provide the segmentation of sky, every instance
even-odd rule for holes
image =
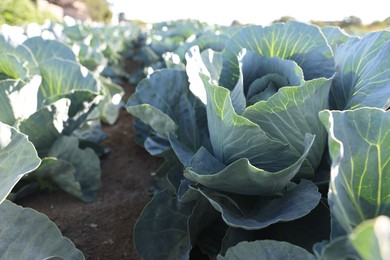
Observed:
[[[377,20],[383,20],[390,16],[389,4],[388,0],[282,0],[207,0],[107,0],[111,4],[114,15],[124,11],[126,19],[135,20],[140,20],[151,23],[171,20],[184,19],[194,19],[213,24],[229,25],[234,20],[244,23],[267,25],[283,16],[290,16],[302,22],[308,22],[311,20],[330,21],[335,20],[341,20],[352,15],[360,18],[365,25]]]

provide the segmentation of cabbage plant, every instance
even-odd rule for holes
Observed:
[[[138,85],[135,93],[128,101],[127,110],[152,129],[146,132],[143,145],[151,154],[163,156],[167,160],[157,175],[165,176],[167,189],[156,194],[144,210],[135,227],[135,245],[141,257],[151,259],[164,255],[175,258],[187,258],[191,249],[196,246],[210,256],[223,255],[232,247],[242,241],[263,239],[287,240],[280,248],[293,244],[295,250],[314,258],[312,247],[316,242],[330,238],[330,213],[326,206],[329,202],[332,210],[331,196],[327,196],[328,183],[331,179],[330,165],[334,159],[331,146],[327,145],[327,130],[322,123],[325,111],[332,109],[354,109],[365,106],[376,107],[380,110],[389,108],[389,85],[388,56],[384,55],[389,46],[389,31],[371,33],[362,38],[350,37],[336,28],[321,29],[312,25],[292,21],[266,27],[250,26],[239,31],[225,43],[224,49],[220,52],[210,50],[200,51],[198,47],[190,48],[186,55],[186,71],[170,69],[157,71]],[[156,239],[163,233],[166,238],[152,245],[148,242]],[[261,246],[279,246],[272,242],[263,242]]]
[[[93,200],[100,185],[100,162],[98,157],[91,148],[80,149],[80,139],[75,135],[80,127],[88,120],[102,99],[101,92],[101,86],[94,76],[84,67],[78,63],[72,50],[67,46],[55,40],[45,40],[40,37],[29,38],[22,44],[17,44],[0,35],[0,52],[5,58],[0,61],[0,89],[1,107],[0,121],[15,127],[23,133],[29,136],[29,140],[34,144],[39,156],[43,161],[33,178],[40,183],[54,182],[58,186],[73,195],[85,201]],[[35,187],[35,183],[30,187]]]
[[[12,189],[23,176],[36,169],[41,163],[33,144],[29,141],[27,136],[21,133],[14,128],[10,126],[0,122],[0,216],[1,220],[0,225],[0,235],[1,239],[0,254],[0,258],[5,259],[24,259],[28,258],[39,259],[57,258],[62,259],[84,259],[83,255],[68,238],[63,237],[57,226],[44,215],[32,209],[22,207],[17,205],[6,199]]]
[[[136,84],[146,76],[159,69],[166,68],[185,69],[185,53],[190,47],[196,45],[203,50],[209,48],[218,51],[222,50],[227,39],[236,32],[238,28],[215,25],[210,25],[194,20],[179,20],[175,21],[169,21],[151,24],[149,29],[144,31],[140,38],[140,48],[135,50],[134,58],[139,64],[141,71],[136,72],[131,78],[132,82]]]
[[[241,242],[227,251],[225,256],[219,255],[217,259],[250,259],[251,257],[278,258],[292,257],[302,259],[386,259],[390,257],[388,249],[390,245],[390,225],[388,195],[390,194],[389,185],[386,181],[390,175],[389,162],[390,154],[389,147],[390,137],[389,133],[390,121],[390,112],[375,108],[364,107],[355,110],[337,111],[324,110],[320,112],[320,118],[329,133],[329,144],[332,161],[331,174],[328,197],[329,204],[332,217],[332,236],[330,240],[315,244],[313,249],[315,255],[293,244],[277,241],[271,241]]]

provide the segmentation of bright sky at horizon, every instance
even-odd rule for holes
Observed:
[[[324,0],[320,1],[312,0],[239,0],[232,1],[222,0],[143,0],[132,1],[125,0],[108,0],[112,5],[112,10],[115,16],[121,12],[125,12],[125,17],[130,20],[135,19],[147,22],[156,22],[181,19],[197,19],[206,23],[228,25],[234,20],[244,23],[249,23],[263,25],[268,25],[273,21],[285,16],[290,16],[300,21],[305,22],[312,20],[328,21],[341,20],[350,16],[355,16],[361,19],[363,23],[367,24],[379,20],[383,20],[390,16],[390,4],[384,0]]]

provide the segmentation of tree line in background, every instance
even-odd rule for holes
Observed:
[[[309,23],[317,25],[321,27],[328,26],[336,26],[353,32],[354,31],[372,31],[385,29],[390,27],[390,16],[387,18],[381,21],[375,21],[369,24],[363,24],[362,20],[358,17],[354,16],[349,16],[340,21],[319,21],[313,20]],[[296,18],[289,16],[284,16],[279,19],[274,21],[273,23],[280,22],[286,22],[290,20],[294,20]]]
[[[58,18],[49,12],[37,10],[37,0],[2,0],[0,3],[0,24],[21,25],[35,22],[41,24],[47,19],[58,21]],[[88,19],[98,22],[110,23],[112,18],[112,14],[109,3],[105,0],[46,0],[50,3],[65,8],[74,5],[75,2],[79,2],[83,3],[87,10]],[[370,24],[363,24],[361,19],[355,16],[350,16],[340,21],[311,21],[310,23],[315,24],[321,27],[330,25],[339,27],[353,32],[355,31],[364,32],[384,29],[390,27],[390,16],[382,21],[375,21]],[[287,22],[296,18],[289,16],[284,16],[272,22]],[[239,21],[234,20],[231,25],[242,25]]]
[[[58,21],[58,17],[47,11],[38,10],[38,0],[0,0],[0,24],[19,25],[28,24],[34,22],[41,24],[47,19]],[[110,6],[106,0],[47,0],[48,3],[55,5],[64,9],[66,8],[71,9],[76,9],[82,6],[86,9],[86,17],[93,21],[100,22],[109,23],[111,22],[112,14]],[[64,12],[65,15],[74,16],[65,12]],[[78,5],[74,4],[78,1]]]

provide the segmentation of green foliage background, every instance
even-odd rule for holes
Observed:
[[[26,25],[35,22],[41,24],[47,19],[56,21],[57,20],[53,15],[48,12],[43,12],[39,11],[33,1],[29,0],[0,0],[0,24],[19,25]],[[89,15],[93,21],[103,22],[106,23],[110,23],[112,17],[112,13],[109,5],[106,0],[82,0],[87,6]]]
[[[83,1],[87,6],[89,15],[93,21],[97,21],[106,23],[110,23],[112,17],[112,13],[110,9],[110,7],[107,1],[105,0],[83,0]]]
[[[19,25],[23,25],[28,24],[34,22],[42,24],[46,20],[44,19],[57,20],[54,16],[47,12],[39,12],[34,4],[31,0],[0,0],[0,24]]]

